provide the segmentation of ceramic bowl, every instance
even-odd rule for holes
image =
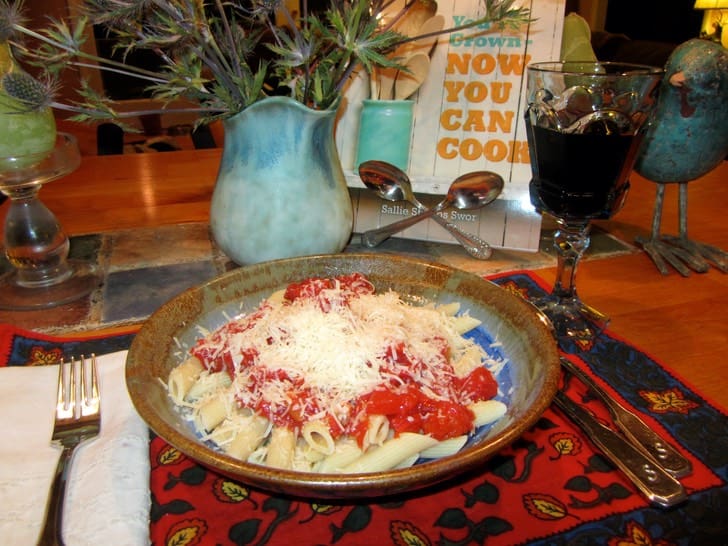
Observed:
[[[395,255],[373,254],[340,254],[279,260],[240,268],[181,294],[165,304],[146,321],[133,341],[126,361],[126,380],[129,394],[138,413],[155,433],[180,451],[205,466],[246,485],[274,493],[326,499],[345,498],[368,498],[396,494],[427,487],[481,467],[486,460],[511,443],[534,424],[551,402],[558,385],[559,361],[554,340],[531,306],[520,298],[473,274],[442,265]],[[254,308],[272,292],[292,282],[315,276],[332,276],[361,272],[372,281],[378,291],[393,289],[414,302],[426,300],[438,303],[457,301],[483,324],[478,329],[484,340],[498,340],[498,351],[509,360],[497,378],[509,411],[492,426],[477,431],[466,446],[454,456],[420,462],[409,468],[382,472],[358,474],[316,474],[274,469],[237,460],[204,444],[187,421],[183,419],[168,396],[164,385],[171,370],[185,358],[185,351],[199,336],[199,326],[212,330],[226,323],[226,318]]]

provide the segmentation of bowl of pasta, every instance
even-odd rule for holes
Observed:
[[[239,268],[181,294],[160,307],[142,326],[129,349],[126,365],[127,389],[137,412],[157,435],[199,463],[249,486],[276,493],[326,499],[380,497],[426,488],[477,468],[532,426],[551,402],[559,383],[559,357],[552,335],[529,303],[478,276],[440,264],[395,255],[349,253],[278,260]]]

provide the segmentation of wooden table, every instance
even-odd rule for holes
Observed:
[[[615,257],[585,261],[580,268],[578,283],[581,298],[611,317],[611,329],[655,358],[702,393],[728,408],[728,326],[726,314],[728,307],[728,276],[714,269],[685,278],[675,272],[663,277],[642,252]],[[208,221],[209,203],[220,155],[220,150],[193,151],[97,157],[85,157],[81,167],[74,174],[44,187],[41,197],[70,235],[97,233],[113,229],[156,226],[184,222]],[[689,229],[691,238],[728,249],[728,229],[723,212],[728,204],[728,162],[724,162],[719,168],[689,185]],[[646,234],[650,231],[655,185],[635,175],[627,205],[614,219],[600,224],[624,241],[632,242],[637,234]],[[671,185],[666,193],[663,232],[677,232],[677,187]],[[544,269],[539,272],[549,283],[554,279],[554,269]]]

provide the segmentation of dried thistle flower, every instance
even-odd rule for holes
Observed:
[[[6,42],[17,35],[16,27],[26,25],[26,19],[22,13],[22,1],[12,3],[8,3],[7,0],[0,6],[2,13],[0,16],[0,42]]]
[[[55,84],[51,81],[40,82],[25,72],[21,71],[14,71],[0,76],[0,87],[9,97],[17,102],[18,108],[18,113],[22,113],[41,110],[50,106],[55,92]]]

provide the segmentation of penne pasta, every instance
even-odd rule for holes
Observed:
[[[270,295],[267,299],[268,304],[274,305],[279,304],[284,301],[285,291],[286,290],[282,289],[274,292]]]
[[[466,314],[453,317],[453,327],[458,334],[462,335],[477,327],[481,324],[481,320]]]
[[[334,453],[319,462],[314,468],[315,471],[321,473],[339,473],[343,472],[344,468],[360,457],[364,453],[354,440],[350,439],[346,439],[337,442]]]
[[[478,401],[468,407],[475,414],[474,425],[477,427],[492,423],[504,416],[507,410],[507,406],[502,402],[494,400]]]
[[[332,436],[327,426],[320,420],[307,422],[302,428],[301,435],[308,447],[315,451],[325,455],[330,455],[334,452],[335,444]]]
[[[227,403],[226,399],[219,397],[215,397],[209,399],[206,403],[198,408],[195,413],[195,425],[198,430],[208,432],[212,431],[215,428],[226,418],[228,413],[227,408]]]
[[[436,444],[437,440],[427,435],[405,432],[399,436],[391,439],[380,446],[369,450],[356,460],[346,466],[343,471],[347,473],[365,473],[386,471],[392,469],[412,456]]]
[[[247,460],[250,455],[257,449],[265,439],[269,426],[268,420],[257,415],[252,415],[244,419],[243,423],[237,427],[237,432],[225,449],[225,453],[242,460]]]
[[[386,416],[382,415],[370,415],[368,419],[368,425],[365,442],[365,447],[372,446],[381,446],[387,438],[389,433],[389,422]]]
[[[204,372],[199,375],[197,379],[187,392],[185,398],[189,400],[201,400],[210,395],[216,394],[222,389],[230,385],[231,381],[227,373],[212,373]]]
[[[293,462],[294,452],[296,444],[296,433],[288,428],[282,427],[273,427],[269,438],[269,442],[267,448],[267,453],[265,461],[267,466],[283,469],[291,469]]]
[[[453,367],[455,374],[459,377],[464,377],[478,367],[482,366],[481,357],[481,353],[477,345],[472,345],[461,353],[459,358],[453,361]]]
[[[294,454],[294,459],[293,468],[302,471],[312,471],[315,466],[328,456],[319,451],[312,449],[303,439],[299,439]]]
[[[420,454],[415,454],[403,460],[398,464],[391,469],[394,470],[408,468],[414,465],[420,458]]]
[[[437,310],[446,315],[451,316],[455,316],[460,309],[460,302],[450,302],[450,303],[438,305]]]
[[[178,403],[182,402],[205,368],[200,360],[196,356],[192,356],[171,371],[168,380],[168,391],[171,398]]]
[[[424,450],[420,453],[420,457],[433,459],[440,458],[452,455],[458,452],[466,444],[468,436],[466,434],[449,439],[440,441],[431,447]]]

